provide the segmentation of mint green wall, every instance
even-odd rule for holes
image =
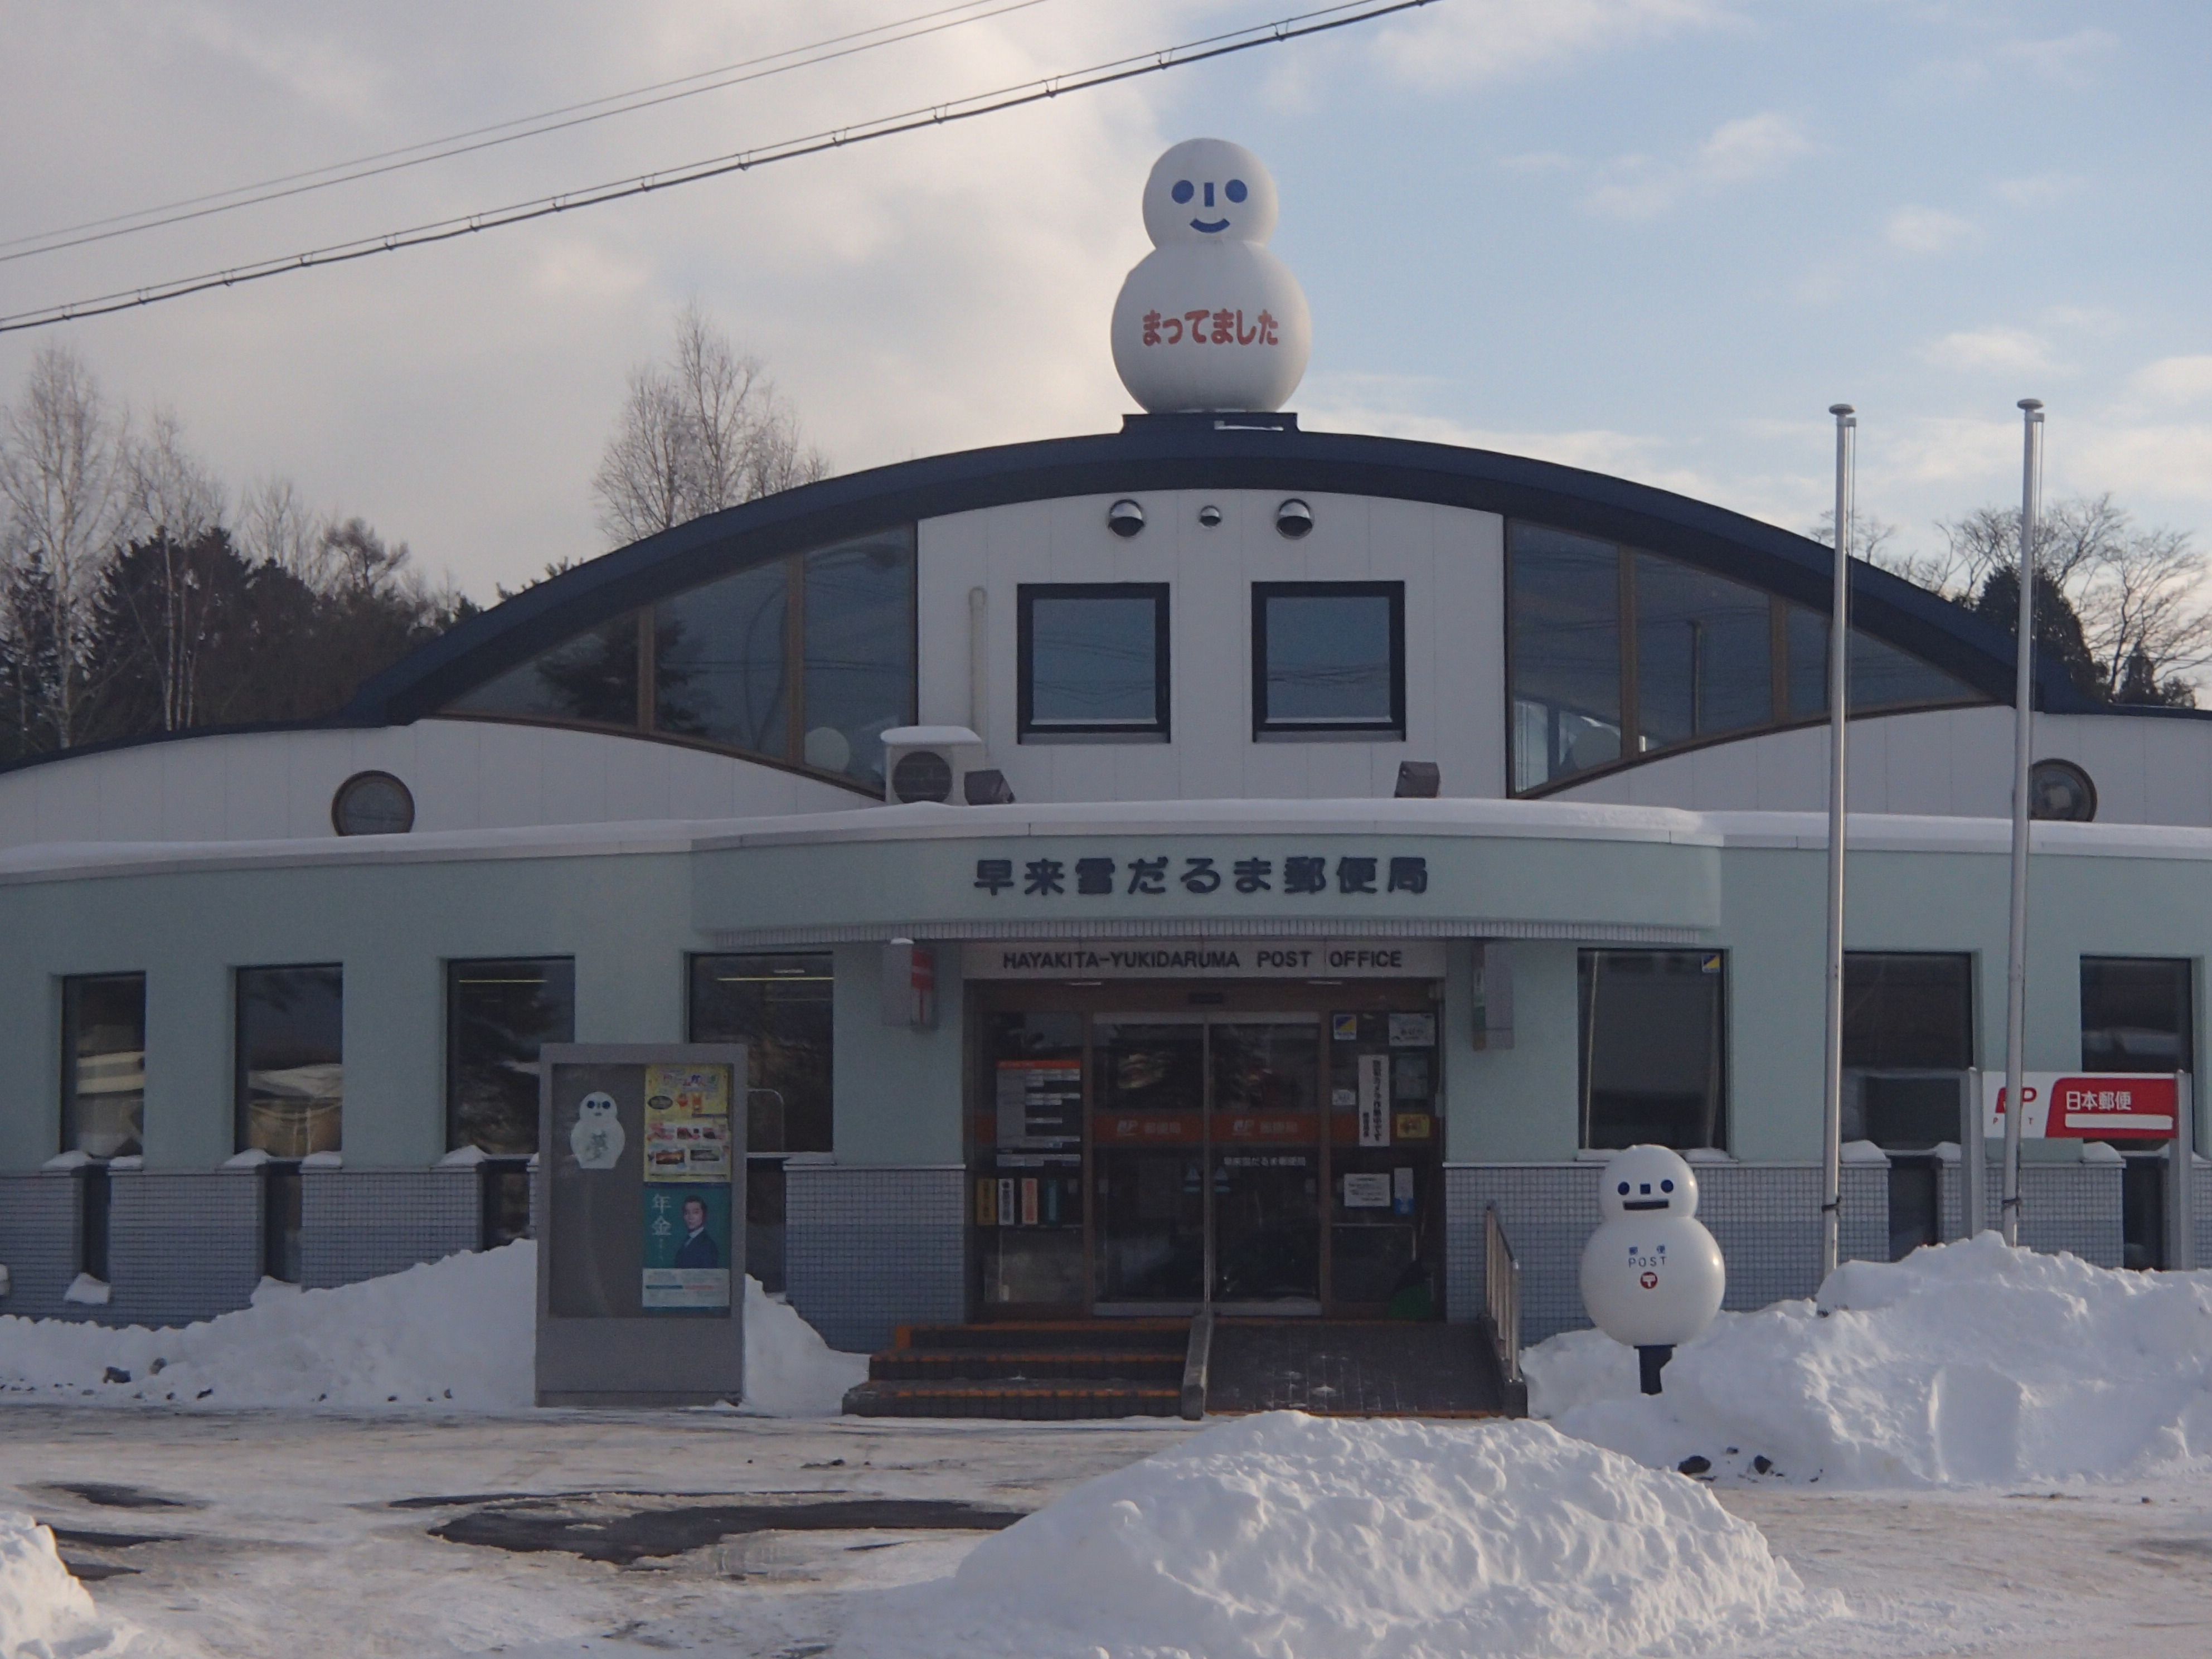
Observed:
[[[33,1168],[58,1150],[58,980],[70,974],[143,970],[148,974],[148,1166],[207,1169],[234,1152],[232,972],[238,967],[338,961],[345,972],[343,1152],[353,1165],[428,1164],[446,1151],[443,1095],[443,962],[453,957],[572,955],[577,958],[577,1037],[583,1042],[678,1040],[683,1036],[683,955],[690,939],[689,869],[682,857],[640,854],[614,857],[501,859],[184,872],[8,885],[0,895],[0,1168]]]
[[[1540,1162],[1573,1158],[1578,1144],[1576,993],[1577,947],[1570,942],[1519,940],[1510,945],[1516,1023],[1511,1048],[1477,1050],[1473,1044],[1470,945],[1455,943],[1447,988],[1444,1070],[1448,1096],[1446,1156],[1452,1162]]]
[[[684,1035],[684,956],[724,929],[855,921],[881,925],[993,916],[1013,936],[1036,918],[1147,915],[1204,927],[1208,915],[1328,917],[1352,938],[1368,918],[1517,918],[1663,922],[1698,930],[1729,956],[1730,1150],[1748,1161],[1810,1161],[1819,1152],[1825,854],[1817,848],[1711,846],[1708,838],[1405,835],[1352,824],[1286,834],[944,836],[586,856],[426,858],[0,882],[0,1169],[33,1169],[57,1150],[59,978],[69,974],[143,970],[149,974],[147,1158],[153,1167],[209,1168],[232,1152],[231,973],[240,966],[339,960],[346,973],[344,1151],[354,1165],[429,1164],[444,1152],[442,962],[452,957],[568,954],[577,959],[577,1037],[583,1042],[680,1041]],[[2202,964],[2212,932],[2212,860],[2043,853],[2033,866],[2027,1064],[2040,1070],[2079,1064],[2078,957],[2085,954],[2186,957]],[[1453,944],[1443,1013],[1448,1156],[1462,1162],[1559,1160],[1576,1152],[1576,944],[1514,943],[1515,1046],[1479,1052],[1471,1044],[1467,945]],[[878,945],[836,946],[836,1156],[862,1164],[949,1164],[960,1160],[963,1006],[957,947],[939,947],[939,1024],[921,1033],[880,1024]],[[1363,852],[1424,851],[1433,884],[1419,912],[1404,896],[1201,902],[1177,890],[1154,900],[1001,902],[972,888],[977,856],[1219,854],[1356,842]],[[2007,859],[1995,848],[1972,852],[1858,850],[1850,866],[1847,942],[1851,950],[1966,950],[1978,957],[1977,1048],[1986,1067],[2002,1064]]]
[[[835,1149],[839,1164],[956,1164],[964,1158],[960,1115],[964,1018],[957,945],[937,947],[939,1015],[933,1030],[883,1024],[881,1015],[881,945],[870,943],[836,947],[835,1058]]]

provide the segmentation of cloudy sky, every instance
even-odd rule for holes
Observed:
[[[841,471],[968,446],[1110,428],[1131,404],[1112,372],[1105,325],[1121,274],[1145,252],[1138,187],[1161,147],[1199,133],[1238,138],[1270,161],[1284,204],[1274,246],[1303,278],[1316,319],[1312,368],[1291,404],[1314,426],[1420,435],[1543,455],[1655,482],[1800,528],[1827,497],[1831,401],[1862,409],[1862,506],[1926,542],[1935,518],[2017,496],[2017,398],[2046,399],[2052,493],[2112,491],[2143,520],[2212,534],[2212,17],[2200,0],[1441,0],[1358,29],[527,226],[0,340],[0,397],[12,397],[33,350],[57,341],[82,354],[118,400],[174,410],[197,451],[234,485],[284,474],[325,507],[362,514],[479,596],[556,558],[601,551],[588,486],[629,368],[662,348],[672,312],[693,294],[763,360]],[[268,0],[0,0],[0,242],[392,149],[940,10],[948,0],[381,0],[374,7]],[[0,261],[0,313],[306,248],[842,125],[1286,15],[1319,0],[986,0],[939,19],[958,27],[473,155],[61,252]]]

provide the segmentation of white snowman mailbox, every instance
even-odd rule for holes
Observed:
[[[1659,1394],[1662,1371],[1676,1346],[1700,1335],[1718,1311],[1725,1290],[1725,1267],[1717,1242],[1695,1216],[1698,1196],[1695,1174],[1686,1160],[1668,1148],[1644,1144],[1620,1152],[1606,1166],[1599,1196],[1602,1220],[1584,1247],[1580,1275],[1582,1295],[1593,1322],[1610,1337],[1638,1351],[1643,1393]]]
[[[1116,368],[1133,398],[1150,413],[1279,410],[1302,378],[1310,349],[1310,322],[1304,292],[1291,270],[1264,246],[1277,221],[1277,197],[1272,176],[1254,153],[1229,141],[1199,137],[1174,145],[1154,164],[1145,188],[1142,214],[1155,249],[1127,276],[1112,314],[1111,339]]]

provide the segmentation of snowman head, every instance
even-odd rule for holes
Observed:
[[[1639,1216],[1693,1217],[1698,1205],[1698,1186],[1691,1166],[1677,1152],[1662,1146],[1644,1144],[1624,1150],[1609,1161],[1603,1174],[1599,1195],[1601,1215],[1607,1221]]]
[[[579,1103],[579,1115],[581,1121],[591,1125],[615,1121],[617,1112],[617,1103],[609,1094],[596,1091],[584,1097]]]
[[[1143,210],[1147,231],[1156,246],[1229,241],[1265,242],[1277,222],[1277,197],[1272,177],[1256,155],[1241,145],[1220,139],[1196,138],[1171,146],[1154,165],[1144,189]]]

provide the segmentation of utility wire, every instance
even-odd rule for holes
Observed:
[[[991,0],[963,0],[963,3],[694,75],[355,159],[44,232],[0,240],[0,264],[10,263],[349,183],[599,121],[860,54],[1045,3],[1049,0],[1003,0],[988,10],[976,10]],[[944,21],[954,11],[972,14]]]
[[[1060,75],[643,175],[229,268],[0,317],[0,333],[15,332],[113,313],[248,282],[453,239],[922,129],[977,118],[1175,68],[1327,33],[1431,4],[1432,0],[1353,0],[1341,3]]]

